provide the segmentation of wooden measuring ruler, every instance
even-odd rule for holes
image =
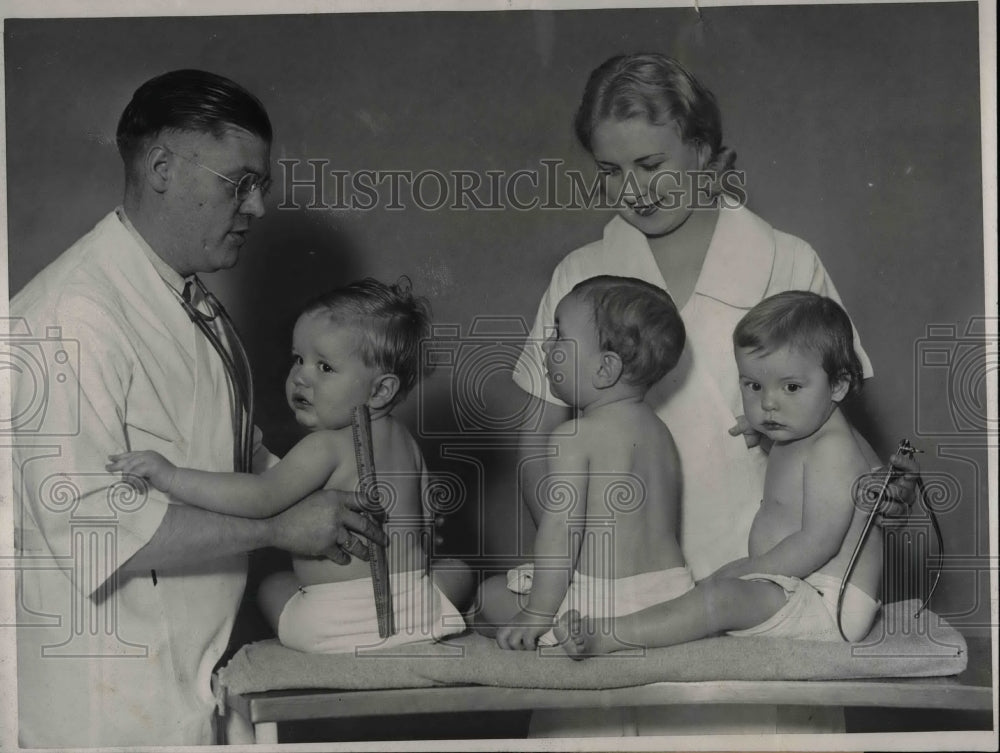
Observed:
[[[373,522],[383,530],[389,517],[380,505],[373,454],[370,413],[367,406],[360,406],[355,408],[352,414],[352,425],[354,446],[360,489],[364,501],[364,508],[361,514]],[[368,550],[380,638],[386,638],[396,633],[389,574],[388,559],[385,547],[369,541]]]

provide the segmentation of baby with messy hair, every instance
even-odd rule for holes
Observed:
[[[554,395],[578,410],[575,418],[558,427],[551,435],[547,470],[538,490],[542,508],[535,541],[533,562],[486,581],[481,590],[477,630],[495,636],[501,648],[527,650],[554,643],[551,631],[555,619],[570,609],[603,619],[624,615],[678,596],[695,587],[676,538],[681,483],[679,457],[671,434],[644,399],[645,393],[677,364],[685,344],[685,328],[673,301],[664,290],[635,278],[604,276],[584,280],[560,301],[555,311],[555,330],[543,344],[547,377]]]
[[[421,341],[431,333],[427,302],[413,294],[406,279],[391,286],[369,278],[334,290],[310,302],[297,319],[292,335],[292,361],[286,383],[286,398],[299,424],[309,432],[276,464],[262,473],[215,473],[177,467],[154,451],[131,452],[113,456],[107,469],[142,478],[175,500],[225,514],[255,518],[272,517],[318,488],[354,490],[359,486],[351,418],[356,407],[365,405],[370,410],[373,453],[382,504],[388,516],[390,583],[398,633],[380,640],[369,563],[356,559],[343,566],[323,557],[293,557],[293,572],[274,573],[263,582],[259,595],[261,609],[284,645],[307,652],[338,653],[436,638],[465,629],[464,621],[451,601],[462,602],[471,586],[469,573],[456,560],[431,576],[425,546],[431,530],[422,504],[429,476],[419,447],[404,425],[390,414],[422,376]]]

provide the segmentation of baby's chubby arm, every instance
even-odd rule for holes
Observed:
[[[538,639],[553,626],[553,618],[566,595],[579,554],[580,537],[570,537],[570,524],[584,525],[589,479],[589,456],[569,424],[564,424],[557,429],[550,440],[557,453],[548,460],[548,472],[539,486],[538,500],[541,514],[534,545],[534,574],[528,604],[508,625],[497,632],[497,643],[502,649],[533,650]]]
[[[247,473],[209,472],[175,466],[158,453],[151,451],[131,452],[112,456],[106,470],[147,478],[154,487],[181,501],[209,511],[249,518],[266,518],[278,514],[313,492],[323,487],[340,462],[335,432],[317,431],[308,435],[291,449],[279,462],[258,475]]]
[[[108,456],[110,461],[105,468],[110,472],[120,472],[126,477],[136,477],[145,479],[151,485],[160,492],[169,493],[173,481],[178,468],[159,453],[154,451],[132,451]]]
[[[802,522],[799,530],[787,536],[766,552],[730,563],[719,569],[712,577],[736,577],[752,573],[768,573],[804,578],[820,569],[839,552],[851,523],[854,511],[851,495],[851,484],[864,464],[860,464],[856,449],[852,443],[846,446],[841,437],[819,437],[811,448],[803,468],[802,489]],[[781,462],[772,454],[770,463]],[[769,466],[768,473],[775,471]]]

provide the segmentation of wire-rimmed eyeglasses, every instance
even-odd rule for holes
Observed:
[[[271,185],[271,178],[252,172],[247,172],[237,180],[232,179],[225,175],[193,159],[168,148],[164,147],[173,154],[209,172],[234,186],[234,198],[240,205],[247,200],[254,192],[259,190],[262,197],[267,195]]]

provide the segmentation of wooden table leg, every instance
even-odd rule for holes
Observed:
[[[262,722],[254,725],[254,742],[257,744],[278,744],[278,724],[275,722]]]

